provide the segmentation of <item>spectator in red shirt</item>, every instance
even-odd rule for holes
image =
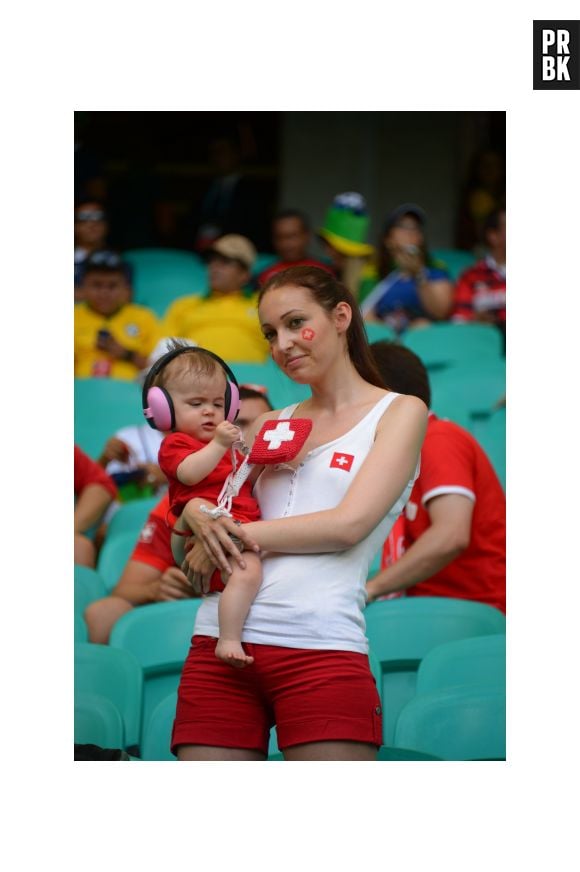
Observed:
[[[461,274],[456,285],[452,320],[457,322],[468,321],[477,321],[496,325],[505,337],[506,311],[506,214],[504,208],[493,212],[485,222],[485,236],[488,252],[486,256]]]
[[[163,601],[173,601],[194,596],[191,586],[183,572],[175,565],[171,547],[171,529],[168,524],[169,497],[167,493],[150,513],[140,533],[134,550],[115,588],[109,596],[91,603],[85,611],[84,617],[87,624],[90,642],[107,644],[114,624],[121,616],[136,606]],[[236,422],[243,431],[253,420],[272,408],[267,396],[258,391],[240,386],[240,411]]]
[[[308,251],[311,241],[311,231],[308,219],[304,213],[293,209],[288,209],[277,212],[272,223],[272,240],[274,249],[280,260],[260,273],[258,277],[258,285],[262,286],[275,274],[287,268],[295,266],[316,266],[332,273],[332,268],[310,257]]]
[[[75,498],[74,521],[74,563],[94,568],[96,557],[96,549],[94,543],[87,534],[102,518],[106,510],[117,496],[117,489],[111,478],[102,468],[75,445],[74,450],[74,490]]]
[[[402,591],[408,596],[444,596],[487,603],[505,612],[505,494],[488,458],[471,434],[453,422],[439,419],[431,412],[421,453],[420,471],[405,509],[384,545],[381,571],[367,583],[368,602]],[[377,342],[370,347],[385,382],[393,391],[417,396],[430,406],[430,388],[426,369],[415,354],[402,346],[387,342]]]

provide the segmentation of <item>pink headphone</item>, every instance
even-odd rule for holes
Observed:
[[[170,394],[165,388],[157,386],[150,387],[151,383],[160,371],[173,359],[183,353],[200,353],[208,355],[217,361],[224,370],[226,377],[226,391],[224,399],[226,420],[234,422],[239,412],[240,404],[238,383],[232,371],[222,359],[209,350],[194,346],[187,346],[170,351],[162,356],[150,369],[144,381],[142,396],[143,413],[149,425],[154,429],[162,431],[169,431],[175,429],[175,415],[173,403]]]

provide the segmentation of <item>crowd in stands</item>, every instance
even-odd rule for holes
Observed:
[[[387,214],[376,246],[369,241],[370,218],[364,197],[358,192],[340,192],[328,205],[322,225],[314,230],[308,216],[299,208],[283,208],[271,217],[271,252],[260,251],[261,237],[250,238],[252,221],[236,223],[236,215],[248,198],[243,178],[236,172],[236,157],[216,143],[215,157],[223,171],[204,199],[203,220],[198,221],[189,254],[204,266],[207,284],[175,299],[169,296],[162,314],[139,300],[140,274],[126,254],[109,249],[106,204],[87,197],[74,206],[74,378],[134,382],[140,391],[149,368],[166,352],[171,338],[215,353],[233,368],[255,366],[254,377],[241,384],[238,426],[243,431],[264,412],[285,403],[268,391],[266,372],[271,366],[269,344],[262,333],[256,308],[260,289],[281,271],[300,266],[319,269],[341,281],[353,294],[371,337],[371,325],[385,329],[383,340],[370,344],[372,354],[385,386],[394,391],[418,397],[430,408],[419,473],[402,514],[389,533],[366,584],[367,603],[404,597],[448,597],[487,604],[505,613],[505,486],[478,440],[462,422],[442,419],[432,409],[431,383],[438,375],[405,345],[407,338],[434,325],[485,325],[501,334],[501,354],[505,355],[506,315],[506,217],[504,201],[497,195],[478,225],[478,238],[486,243],[468,252],[470,265],[458,271],[428,245],[428,216],[417,203],[402,203]],[[110,593],[89,603],[83,614],[89,642],[107,644],[116,621],[135,609],[155,603],[179,601],[197,596],[172,551],[171,532],[175,521],[159,456],[163,433],[129,417],[126,424],[111,431],[96,457],[89,457],[81,445],[74,445],[75,565],[99,569],[99,556],[114,514],[134,500],[151,500],[135,538],[134,547]],[[488,415],[503,413],[506,386],[496,396],[499,412],[490,406]]]

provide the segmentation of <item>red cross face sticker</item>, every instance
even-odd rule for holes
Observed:
[[[330,462],[330,467],[341,469],[347,472],[350,472],[354,459],[354,456],[349,454],[339,452],[335,452]]]
[[[316,332],[312,329],[307,327],[302,330],[301,333],[303,339],[310,341],[314,338]]]

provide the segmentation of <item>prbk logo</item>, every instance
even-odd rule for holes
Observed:
[[[534,60],[533,75],[533,89],[552,89],[563,90],[580,89],[580,65],[579,60],[580,38],[580,21],[533,21]]]

